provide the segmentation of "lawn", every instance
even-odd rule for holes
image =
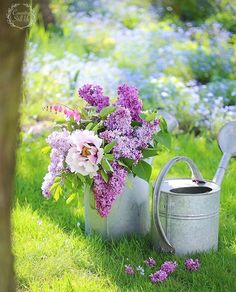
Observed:
[[[48,157],[40,151],[45,144],[44,136],[34,137],[25,135],[18,151],[18,155],[15,202],[12,215],[14,227],[13,236],[14,242],[15,266],[17,278],[17,291],[90,291],[195,291],[236,291],[236,237],[236,199],[235,195],[236,183],[235,177],[236,167],[236,161],[232,160],[222,186],[221,198],[220,221],[219,251],[202,254],[192,255],[200,260],[201,266],[199,271],[192,273],[186,271],[183,264],[185,259],[174,255],[159,254],[152,250],[150,238],[141,238],[123,239],[118,242],[105,242],[98,236],[86,237],[84,233],[83,198],[81,198],[78,205],[66,205],[62,198],[56,204],[52,199],[46,200],[42,197],[40,187],[47,168]],[[163,165],[172,157],[176,155],[184,155],[193,159],[206,179],[212,179],[221,155],[216,142],[202,137],[194,137],[186,133],[173,138],[172,151],[164,151],[155,159],[153,178],[154,179]],[[165,283],[154,285],[150,282],[148,276],[153,271],[150,267],[145,270],[145,276],[138,275],[129,276],[124,273],[124,265],[129,263],[135,266],[143,265],[144,258],[152,257],[156,259],[159,267],[164,260],[176,260],[178,264],[177,270]],[[174,176],[189,176],[190,174],[186,167],[180,162],[170,174]]]

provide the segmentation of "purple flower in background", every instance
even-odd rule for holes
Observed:
[[[154,267],[156,265],[156,261],[151,257],[148,258],[148,259],[144,261],[145,264],[150,267]]]
[[[199,269],[200,267],[200,263],[198,259],[195,260],[191,259],[187,259],[185,262],[185,266],[187,270],[191,271],[195,271]]]
[[[135,272],[131,265],[125,265],[125,273],[129,275],[134,275],[135,273]]]
[[[86,84],[81,88],[79,90],[79,95],[92,106],[95,106],[98,112],[100,112],[104,107],[109,106],[109,97],[103,95],[103,88],[97,85]]]
[[[94,177],[94,181],[93,188],[95,199],[96,204],[96,208],[99,213],[102,217],[107,217],[109,213],[111,210],[112,204],[121,193],[123,189],[125,182],[126,177],[128,173],[127,172],[124,167],[121,166],[116,162],[115,161],[111,163],[112,169],[113,167],[113,172],[110,177],[108,183],[105,182],[102,177],[100,173],[99,173]]]
[[[105,126],[106,126],[108,130],[118,130],[123,134],[129,134],[132,130],[131,124],[132,118],[129,110],[125,108],[121,107],[114,112],[110,114],[108,118],[105,122]]]
[[[154,273],[150,275],[150,279],[152,283],[164,282],[167,278],[168,276],[166,272],[161,270],[160,270],[158,271],[157,271]]]
[[[161,270],[164,271],[169,275],[169,274],[174,272],[175,271],[177,267],[177,263],[175,262],[169,261],[167,261],[163,263],[161,267]]]
[[[127,85],[128,84],[123,84],[118,87],[118,94],[117,105],[129,109],[131,116],[134,121],[141,121],[140,115],[142,107],[142,103],[138,96],[138,91],[136,87]]]

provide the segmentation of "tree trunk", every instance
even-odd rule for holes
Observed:
[[[10,214],[13,191],[15,160],[16,145],[18,133],[18,123],[19,115],[18,111],[21,95],[21,73],[24,53],[24,49],[26,30],[12,27],[7,22],[6,16],[8,10],[15,2],[9,0],[0,1],[0,88],[0,292],[8,292],[15,291],[15,284],[13,262],[13,257],[11,251],[11,225]],[[27,3],[27,0],[17,0],[15,3]]]
[[[41,13],[43,18],[43,22],[46,30],[49,24],[53,24],[54,26],[55,22],[55,18],[50,8],[49,1],[50,0],[38,0],[38,1],[40,8]]]

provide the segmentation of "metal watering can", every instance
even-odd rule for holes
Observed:
[[[152,225],[151,233],[154,248],[159,251],[175,253],[181,255],[218,249],[219,212],[220,200],[220,187],[226,170],[231,157],[236,156],[236,120],[226,124],[220,131],[218,137],[218,144],[223,153],[218,169],[212,181],[205,181],[198,169],[192,160],[186,157],[176,157],[170,160],[162,169],[155,183],[153,192]],[[169,179],[165,180],[166,175],[175,163],[184,160],[192,171],[192,179]]]

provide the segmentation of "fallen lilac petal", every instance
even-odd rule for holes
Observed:
[[[125,265],[125,273],[129,275],[131,275],[135,274],[135,272],[131,265]]]
[[[167,261],[163,263],[161,267],[161,270],[166,272],[168,275],[172,273],[176,270],[177,266],[178,266],[176,262],[171,261]]]
[[[159,283],[163,282],[167,279],[168,275],[165,271],[160,270],[158,271],[157,271],[154,273],[150,275],[150,279],[152,283]]]
[[[145,264],[150,267],[154,267],[156,265],[156,261],[151,257],[148,258],[148,259],[144,261]]]
[[[194,260],[190,258],[189,260],[188,258],[185,262],[185,266],[187,270],[192,271],[197,271],[200,267],[200,263],[198,259]]]

